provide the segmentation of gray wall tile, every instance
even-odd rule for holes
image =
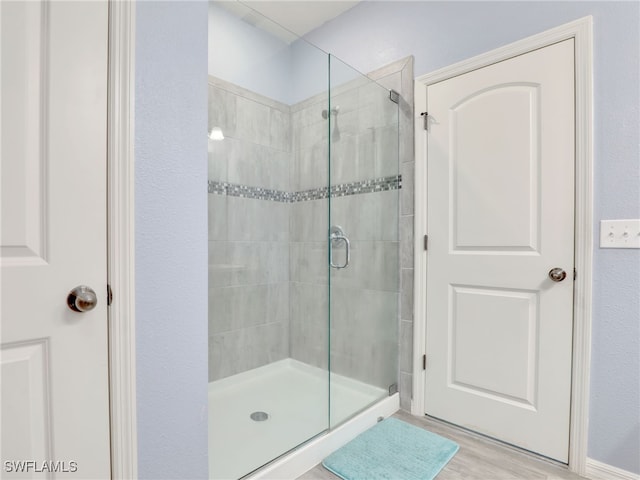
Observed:
[[[387,191],[333,198],[331,200],[331,223],[335,225],[341,225],[349,239],[353,241],[361,240],[368,241],[398,241],[398,190]]]
[[[290,240],[296,242],[310,242],[308,241],[322,242],[326,241],[328,234],[328,199],[304,201],[290,204]]]
[[[276,322],[217,334],[209,337],[209,381],[213,381],[283,359],[288,357],[288,345],[289,339],[288,326],[286,322]]]
[[[352,87],[346,86],[346,88],[338,89],[338,93],[332,93],[336,91],[336,89],[332,87],[331,102],[331,108],[339,107],[339,111],[338,116],[345,115],[349,113],[357,113],[360,106],[360,85],[356,85]]]
[[[237,95],[233,94],[213,85],[209,84],[208,89],[208,118],[209,128],[218,127],[222,129],[224,135],[233,137],[236,133],[237,117],[237,112],[236,103]]]
[[[398,114],[396,105],[390,101],[388,91],[384,88],[376,83],[368,83],[360,88],[359,97],[359,110],[358,110],[360,130],[385,126],[391,124],[397,123]]]
[[[414,219],[413,215],[401,216],[400,221],[400,231],[401,253],[401,268],[414,268],[414,246],[413,242],[414,238]]]
[[[371,128],[369,129],[359,130],[357,137],[358,159],[358,177],[372,176],[371,172],[375,172],[376,166],[376,140],[375,129]]]
[[[265,146],[270,146],[271,130],[270,126],[271,116],[270,117],[271,110],[268,106],[246,98],[239,96],[236,99],[236,131],[235,138],[259,144]]]
[[[329,147],[327,143],[320,142],[312,147],[303,150],[299,150],[292,154],[291,159],[290,175],[291,177],[290,183],[292,191],[298,191],[307,190],[320,187],[326,187],[328,184],[329,166],[328,159],[328,151]]]
[[[399,384],[400,404],[400,408],[406,411],[411,411],[412,389],[412,374],[401,372],[399,376]]]
[[[289,204],[271,201],[237,197],[227,197],[228,219],[228,239],[234,241],[289,241]]]
[[[402,185],[401,194],[401,215],[414,215],[414,201],[415,179],[414,175],[415,167],[415,162],[409,162],[401,164]]]
[[[398,332],[397,313],[398,293],[332,286],[331,293],[331,349],[332,371],[371,384],[384,388],[397,381],[397,366]]]
[[[398,158],[399,152],[398,126],[397,123],[388,125],[375,129],[375,169],[374,173],[377,178],[389,176],[398,174],[399,166]]]
[[[208,256],[209,266],[224,264],[227,262],[227,248],[228,242],[224,241],[209,241]],[[209,281],[209,287],[211,284]]]
[[[235,242],[210,242],[210,259],[215,260],[210,264],[209,287],[226,287],[230,286],[280,283],[289,281],[289,242]]]
[[[283,321],[287,322],[289,314],[289,282],[265,285],[249,285],[219,288],[211,288],[209,294],[210,307],[209,318],[209,334],[211,335],[258,325]]]
[[[270,136],[269,143],[270,147],[284,151],[291,151],[291,135],[290,114],[274,108],[270,108],[270,128],[269,132]]]
[[[229,181],[235,183],[253,186],[287,190],[288,182],[290,154],[274,148],[248,143],[246,155],[235,164],[230,161],[228,165],[229,177]],[[237,171],[236,177],[231,176]]]
[[[414,269],[403,269],[401,271],[401,319],[406,320],[413,320],[414,310]]]
[[[292,151],[297,152],[308,149],[321,144],[327,144],[329,137],[329,125],[327,121],[323,119],[320,113],[315,121],[309,123],[302,128],[294,128],[292,134]],[[316,109],[305,114],[306,116],[315,115]],[[303,112],[303,118],[305,115]]]
[[[399,271],[397,267],[399,263],[399,242],[376,242],[354,241],[351,244],[351,260],[348,268],[337,270],[331,269],[331,286],[395,292],[399,292]],[[339,245],[333,248],[334,263],[341,264],[345,261],[345,249],[343,245]]]
[[[365,172],[361,172],[359,168],[358,147],[358,137],[353,134],[341,133],[340,141],[332,141],[331,146],[331,183],[336,184],[352,182],[372,178],[371,173],[367,178]]]
[[[411,321],[402,320],[400,323],[400,359],[399,366],[400,372],[411,373],[413,370],[413,322]]]
[[[328,283],[321,284],[290,282],[290,354],[292,358],[317,367],[326,369],[328,365],[329,315],[329,306]]]
[[[227,228],[228,224],[227,217],[227,197],[219,195],[208,195],[208,237],[209,241],[222,241],[227,240]]]
[[[290,107],[292,115],[292,126],[304,127],[321,122],[323,119],[322,111],[328,108],[329,95],[325,92],[309,99],[295,104]],[[296,133],[295,129],[291,129],[294,136]]]
[[[327,260],[328,256],[327,247],[327,241],[323,242],[291,242],[289,252],[290,256],[289,271],[289,277],[291,282],[296,282],[311,283],[321,285],[326,285],[328,281],[329,269]]]
[[[401,199],[401,213],[410,213],[414,214],[415,177],[414,132],[414,57],[409,57],[407,62],[401,71],[401,97],[399,107],[400,114],[399,119],[400,137],[399,154],[402,167],[408,164],[411,166],[403,168],[403,195]],[[412,375],[405,372],[412,372],[411,359],[413,355],[413,328],[405,330],[405,343],[400,344],[400,356],[409,362],[409,369],[402,373],[400,379],[400,389],[401,409],[410,410],[412,394]],[[403,270],[403,279],[407,289],[402,291],[403,298],[401,312],[405,312],[408,316],[403,318],[413,318],[413,285],[413,254],[407,255],[406,262],[401,261],[401,266],[409,270]],[[412,222],[411,235],[401,236],[401,251],[413,251],[414,245],[413,218]],[[405,180],[404,173],[409,177]]]
[[[359,124],[359,116],[357,111],[343,112],[342,107],[336,116],[334,112],[329,120],[330,124],[330,134],[329,136],[332,146],[338,146],[342,140],[342,139],[356,135],[362,131]]]
[[[231,138],[218,143],[225,143],[229,146],[227,154],[227,181],[236,184],[283,190],[288,190],[289,184],[289,173],[290,153],[269,147]]]
[[[227,164],[229,155],[228,150],[230,147],[230,141],[218,141],[208,140],[208,180],[221,181],[227,181]],[[232,140],[230,137],[228,140]]]

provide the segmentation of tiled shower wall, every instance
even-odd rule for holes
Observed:
[[[331,332],[331,366],[332,372],[385,388],[396,382],[397,374],[396,352],[398,335],[397,315],[399,278],[398,263],[398,189],[331,197],[331,225],[340,225],[351,241],[351,263],[348,269],[336,270],[327,268],[328,200],[293,203],[291,214],[291,284],[290,335],[291,357],[322,368],[327,368],[327,333]],[[302,189],[326,186],[328,179],[327,148],[331,148],[331,182],[335,185],[398,176],[397,109],[380,86],[363,79],[332,88],[331,107],[340,109],[331,118],[331,125],[323,118],[322,111],[328,109],[326,95],[321,95],[292,106],[292,123],[303,128],[293,128],[293,142],[292,187]],[[344,250],[338,246],[335,251],[337,263],[344,261]],[[330,328],[328,314],[328,275],[331,279]]]
[[[324,369],[328,368],[328,319],[329,297],[327,256],[328,202],[326,198],[291,203],[290,219],[290,320],[290,357]],[[328,187],[328,121],[322,117],[322,111],[328,109],[328,98],[325,94],[291,106],[292,136],[292,161],[290,173],[290,184],[293,192]]]
[[[332,117],[331,133],[321,111],[328,109],[328,97],[321,95],[289,107],[222,81],[210,77],[210,126],[221,126],[226,138],[224,142],[210,142],[210,180],[232,184],[259,186],[281,192],[299,192],[328,185],[328,148],[331,140],[332,184],[367,180],[398,174],[398,166],[394,159],[400,153],[402,180],[401,205],[398,209],[398,190],[393,189],[332,198],[331,223],[343,226],[352,243],[352,263],[348,269],[328,272],[326,237],[329,226],[327,198],[285,202],[211,194],[210,199],[210,381],[288,357],[327,369],[328,353],[328,274],[332,281],[331,356],[333,371],[385,388],[398,377],[403,409],[410,405],[413,310],[413,60],[408,57],[369,75],[380,83],[401,93],[399,120],[395,116],[379,87],[366,82],[334,89],[330,105],[341,107],[336,120]],[[400,144],[395,133],[397,119],[400,123]],[[394,356],[400,343],[399,371]],[[399,303],[402,320],[396,322]]]
[[[211,193],[209,197],[209,360],[209,381],[215,380],[289,357],[289,204],[262,198],[249,198]],[[289,190],[290,128],[289,107],[210,76],[209,83],[209,127],[220,127],[225,137],[224,141],[209,141],[209,182],[217,186],[232,184],[284,191]]]
[[[309,99],[292,107],[292,124],[310,128],[304,137],[293,131],[293,153],[298,163],[292,163],[291,184],[293,188],[308,188],[327,182],[326,147],[331,139],[332,183],[350,182],[369,177],[391,175],[399,167],[388,159],[398,154],[402,185],[398,212],[397,190],[332,198],[331,224],[341,224],[352,241],[353,255],[350,268],[337,272],[331,269],[331,358],[333,371],[385,388],[389,378],[398,378],[401,407],[410,411],[413,373],[413,319],[414,169],[414,104],[413,57],[408,57],[369,74],[377,82],[400,93],[398,118],[399,140],[394,140],[395,128],[384,114],[355,107],[387,101],[376,93],[377,87],[364,85],[359,93],[350,88],[331,96],[331,107],[340,106],[337,123],[340,141],[335,141],[335,122],[330,132],[322,122],[322,110],[326,108],[326,98]],[[327,368],[327,307],[328,303],[326,234],[328,227],[326,199],[293,204],[291,214],[291,324],[290,328],[291,356],[307,363]],[[387,361],[399,348],[399,364]],[[397,318],[396,307],[400,313],[397,323],[388,321],[390,317]]]

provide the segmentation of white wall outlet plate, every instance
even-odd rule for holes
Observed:
[[[630,219],[626,220],[601,220],[600,225],[600,248],[640,248],[640,219]]]

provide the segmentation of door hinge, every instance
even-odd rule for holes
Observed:
[[[108,283],[107,285],[107,306],[109,306],[112,304],[113,298],[113,293],[110,285]]]
[[[425,251],[428,250],[428,235],[424,235],[424,249]]]
[[[422,358],[422,366],[423,370],[426,370],[426,354],[424,354]]]
[[[574,267],[573,272],[573,280],[575,281],[577,277],[577,271]]]
[[[428,112],[424,111],[426,112],[421,112],[420,114],[423,118],[424,125],[424,130],[428,130]]]

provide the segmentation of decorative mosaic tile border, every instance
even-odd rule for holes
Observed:
[[[386,177],[337,185],[331,186],[331,197],[335,197],[384,191],[400,189],[401,187],[401,175]]]
[[[291,198],[292,194],[288,192],[258,187],[253,187],[244,185],[225,182],[209,181],[208,184],[208,192],[214,194],[245,198],[285,202],[286,203],[291,202]]]
[[[360,194],[401,189],[401,175],[400,175],[335,185],[330,188],[324,187],[296,192],[290,192],[223,182],[208,181],[208,192],[214,194],[273,201],[288,203],[329,198],[329,193],[332,198]]]

